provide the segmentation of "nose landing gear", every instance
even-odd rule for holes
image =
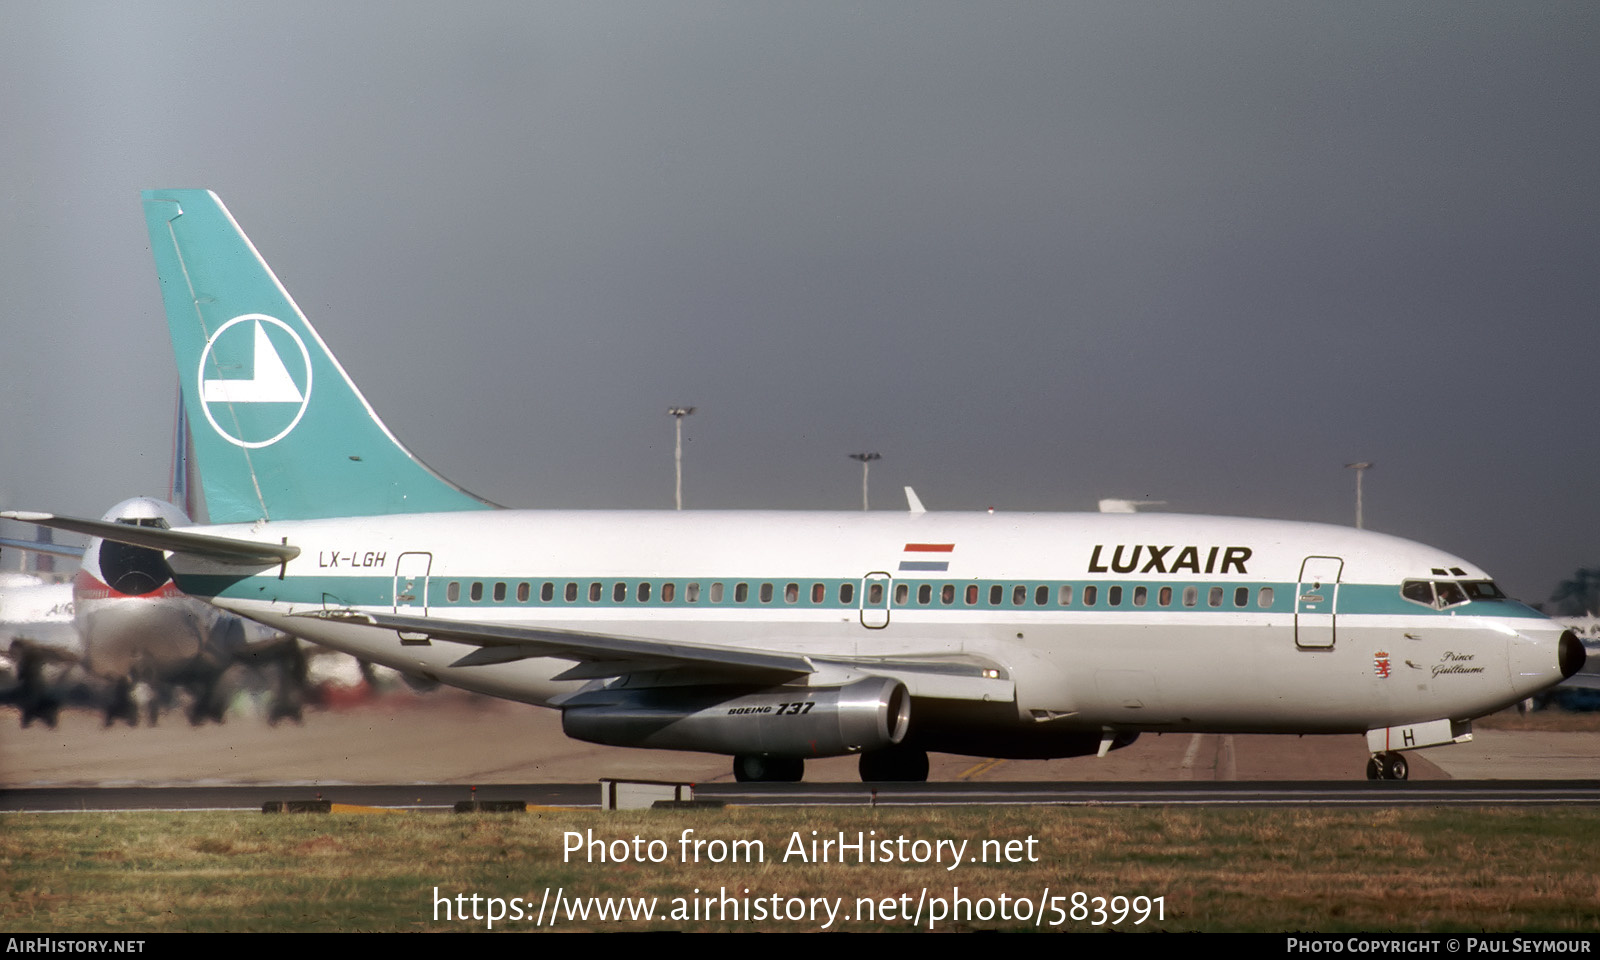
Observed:
[[[1409,771],[1409,764],[1404,754],[1399,752],[1388,752],[1371,755],[1367,765],[1367,780],[1389,780],[1404,781],[1408,779]]]

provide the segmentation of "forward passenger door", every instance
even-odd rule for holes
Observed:
[[[1304,649],[1330,649],[1335,645],[1337,597],[1343,562],[1342,558],[1311,556],[1303,560],[1295,601],[1295,640],[1298,647]]]

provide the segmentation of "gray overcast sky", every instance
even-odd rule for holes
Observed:
[[[851,508],[860,502],[855,450],[878,450],[874,503],[900,510],[899,486],[912,483],[932,509],[1087,510],[1105,496],[1167,499],[1175,510],[1351,523],[1354,460],[1368,459],[1367,525],[1449,549],[1490,568],[1514,594],[1539,600],[1578,566],[1600,564],[1595,362],[1600,342],[1600,4],[1576,3],[581,3],[0,3],[0,506],[97,515],[122,497],[165,491],[175,377],[138,202],[142,187],[215,188],[392,428],[444,475],[502,504],[532,507],[671,507],[673,402],[700,406],[686,425],[686,497],[691,507]]]

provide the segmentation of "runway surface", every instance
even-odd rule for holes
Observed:
[[[734,784],[729,759],[718,755],[598,747],[567,739],[556,712],[442,690],[430,695],[395,694],[345,709],[308,712],[304,723],[271,727],[252,715],[232,716],[226,725],[191,728],[177,716],[153,728],[103,727],[91,712],[64,713],[59,729],[19,729],[15,710],[0,710],[0,809],[257,808],[266,800],[325,798],[351,804],[382,806],[445,806],[469,797],[498,798],[508,789],[531,805],[595,804],[600,778],[695,782],[699,796],[741,803],[986,802],[1075,803],[1308,802],[1593,802],[1600,775],[1600,733],[1558,734],[1479,730],[1473,743],[1411,753],[1411,782],[1370,784],[1363,778],[1367,752],[1361,736],[1307,737],[1151,734],[1108,756],[1020,762],[934,754],[929,784],[879,789],[876,796],[860,783],[854,757],[809,761],[803,785]],[[1432,783],[1454,779],[1496,783],[1455,784],[1446,794],[1421,793]],[[1532,787],[1528,780],[1583,782]]]
[[[748,806],[953,806],[1010,805],[1121,806],[1143,805],[1268,806],[1280,805],[1405,806],[1430,805],[1590,805],[1600,802],[1600,781],[1428,781],[1420,783],[1318,782],[970,783],[879,784],[815,783],[781,784],[711,784],[695,789],[696,800]],[[601,790],[592,784],[511,784],[480,787],[475,791],[456,785],[349,785],[318,789],[272,785],[241,787],[0,788],[0,812],[68,812],[150,810],[261,810],[265,803],[319,800],[338,805],[335,812],[449,811],[460,801],[520,800],[532,807],[598,807]]]

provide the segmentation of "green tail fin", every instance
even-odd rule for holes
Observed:
[[[216,195],[206,190],[145,190],[143,204],[189,420],[209,521],[223,523],[484,509],[494,506],[448,482],[411,454],[383,424]]]

